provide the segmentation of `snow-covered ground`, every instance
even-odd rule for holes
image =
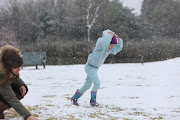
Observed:
[[[29,92],[21,102],[36,116],[41,120],[162,120],[180,120],[180,58],[175,58],[173,59],[164,61],[141,64],[105,64],[99,69],[98,73],[101,81],[101,85],[98,93],[97,100],[101,105],[98,107],[92,107],[89,105],[90,93],[91,90],[88,90],[79,100],[80,107],[74,106],[70,101],[70,99],[76,90],[82,86],[85,80],[86,76],[84,69],[84,65],[74,65],[52,66],[47,66],[45,70],[40,65],[38,70],[35,70],[35,67],[25,67],[21,72],[21,78],[25,81],[29,88]],[[7,118],[11,118],[13,120],[18,120],[18,115],[12,109],[5,112]]]

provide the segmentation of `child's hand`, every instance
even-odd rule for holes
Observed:
[[[112,32],[108,32],[112,37],[116,35]]]
[[[118,43],[120,41],[119,37],[117,36]]]
[[[40,120],[38,119],[33,116],[30,116],[26,119],[29,120]]]
[[[23,85],[22,87],[21,85],[20,90],[22,96],[23,98],[26,92],[26,89]]]

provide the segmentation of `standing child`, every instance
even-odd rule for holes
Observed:
[[[100,86],[100,82],[99,78],[97,74],[97,72],[99,68],[104,62],[105,60],[108,56],[111,53],[115,55],[122,50],[123,46],[123,42],[116,34],[109,30],[105,30],[104,32],[103,30],[103,36],[99,38],[98,38],[95,49],[94,50],[88,57],[88,58],[87,62],[85,66],[85,70],[87,74],[87,77],[85,82],[83,86],[79,89],[78,88],[74,95],[71,99],[71,100],[75,106],[76,105],[79,106],[78,101],[79,97],[80,97],[91,87],[92,83],[94,84],[93,89],[92,87],[90,103],[92,106],[96,106],[100,105],[96,102],[96,98],[97,92]]]

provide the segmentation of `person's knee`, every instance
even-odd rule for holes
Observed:
[[[99,82],[101,81],[96,81],[95,83],[94,81],[94,86],[99,87],[101,83]]]
[[[2,108],[3,109],[4,104],[1,100],[0,103],[0,113]]]
[[[3,101],[0,101],[0,113],[1,113],[5,110],[11,108],[7,105],[5,105]]]
[[[0,119],[4,119],[5,118],[3,112],[11,107],[8,107],[10,106],[5,105],[3,101],[0,101]]]
[[[92,82],[90,82],[90,83],[85,85],[85,89],[90,89],[91,85],[92,87]]]

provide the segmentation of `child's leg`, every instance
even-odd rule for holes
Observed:
[[[92,83],[92,81],[89,77],[87,72],[85,73],[87,73],[87,77],[85,82],[83,86],[79,89],[77,89],[77,90],[71,99],[71,100],[75,106],[76,105],[79,106],[78,101],[79,97],[80,97],[91,87]],[[85,70],[87,71],[88,67],[89,68],[88,64],[85,65]]]
[[[86,74],[87,72],[88,79],[90,79],[91,83],[92,81],[94,85],[93,86],[92,90],[93,92],[97,92],[100,86],[100,82],[99,78],[97,74],[98,68],[94,67],[90,65],[87,65],[86,70]]]
[[[82,95],[85,91],[86,92],[91,86],[93,81],[93,83],[94,83],[92,91],[97,92],[98,88],[99,90],[100,83],[99,76],[98,78],[97,72],[98,68],[94,67],[87,63],[85,66],[85,70],[87,74],[86,82],[85,82],[83,86],[79,91]]]
[[[99,78],[97,74],[97,70],[96,73],[94,70],[94,72],[90,77],[91,81],[92,80],[94,84],[92,90],[93,92],[97,92],[100,86],[100,82]]]
[[[91,87],[92,83],[92,81],[89,77],[88,75],[84,84],[79,90],[80,93],[83,94]]]
[[[92,86],[92,83],[93,82],[91,78],[91,76],[93,75],[94,71],[96,71],[96,69],[99,69],[94,67],[87,63],[86,62],[85,69],[87,76],[85,83],[84,84],[79,90],[79,91],[81,94],[84,94]],[[95,69],[95,70],[94,70]]]
[[[95,92],[91,91],[91,95],[90,104],[93,106],[99,106],[99,105],[96,101],[97,92]]]
[[[88,76],[87,76],[86,80],[83,86],[79,89],[77,89],[75,93],[71,99],[71,100],[75,106],[76,105],[79,106],[78,101],[79,98],[91,87],[92,83],[92,81],[90,80]]]
[[[93,106],[97,106],[100,105],[96,102],[96,98],[97,92],[100,86],[100,81],[98,76],[97,73],[98,68],[94,67],[89,65],[86,70],[88,76],[90,80],[94,83],[91,93],[91,97],[90,104]]]
[[[99,78],[97,74],[97,70],[91,77],[92,81],[93,81],[94,85],[92,89],[91,94],[90,104],[93,106],[99,106],[99,105],[96,101],[97,92],[100,86],[100,82]]]

